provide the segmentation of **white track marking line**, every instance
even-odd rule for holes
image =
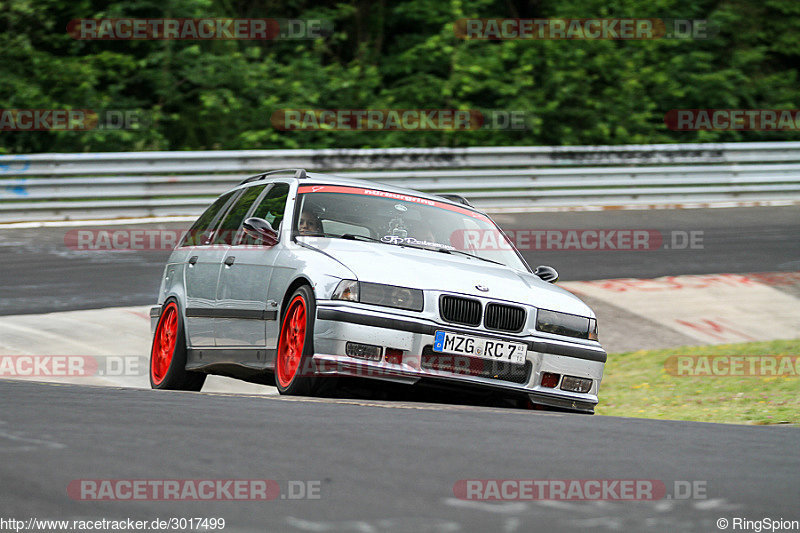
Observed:
[[[489,214],[553,212],[590,212],[616,210],[668,210],[691,209],[707,209],[753,207],[776,207],[800,205],[800,201],[788,200],[759,200],[734,202],[730,201],[710,202],[691,202],[664,204],[631,204],[609,205],[561,206],[500,207],[484,209]]]
[[[17,222],[0,223],[0,229],[23,229],[47,227],[93,226],[104,226],[134,224],[160,223],[179,222],[193,222],[198,218],[195,216],[166,216],[162,217],[147,217],[115,219],[97,219],[41,221]]]
[[[447,505],[454,507],[473,509],[492,513],[503,514],[518,514],[528,509],[528,504],[524,502],[491,502],[481,501],[463,500],[455,498],[447,498],[442,501]]]

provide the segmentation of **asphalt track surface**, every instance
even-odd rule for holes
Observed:
[[[496,220],[504,229],[523,230],[600,230],[654,230],[664,235],[664,244],[671,246],[673,232],[702,232],[702,249],[610,250],[522,250],[523,255],[532,266],[546,264],[556,267],[564,281],[622,278],[650,278],[668,275],[784,271],[800,271],[800,206],[779,207],[539,213],[497,215]],[[74,250],[65,245],[65,234],[70,230],[103,227],[99,226],[74,226],[27,229],[0,229],[0,269],[2,273],[0,315],[22,314],[152,304],[156,301],[158,285],[169,251],[104,251]],[[189,223],[110,226],[106,229],[143,228],[168,228],[185,229]]]
[[[225,518],[227,532],[264,531],[452,532],[457,531],[719,531],[716,520],[742,518],[800,520],[800,451],[800,427],[759,427],[617,418],[462,405],[169,392],[0,380],[0,518],[104,519],[190,517]],[[799,207],[550,213],[497,216],[506,229],[648,229],[662,231],[703,231],[703,250],[613,251],[525,251],[529,263],[555,265],[565,281],[690,274],[800,270]],[[167,252],[96,252],[71,250],[63,244],[66,228],[0,229],[0,315],[153,304]],[[320,485],[320,499],[244,502],[76,501],[66,494],[69,482],[81,479],[272,479],[287,493],[289,481],[309,481]],[[467,479],[658,480],[673,494],[676,481],[703,487],[693,498],[651,501],[465,501],[454,496],[454,484]]]
[[[234,396],[0,381],[3,410],[0,419],[0,499],[5,517],[71,519],[140,519],[179,517],[223,517],[228,531],[488,532],[545,531],[717,531],[717,519],[799,519],[800,428],[778,426],[758,427],[645,420],[449,405]],[[76,501],[66,496],[69,482],[81,479],[266,479],[277,481],[286,496],[289,480],[319,482],[319,500],[276,499],[266,502]],[[704,493],[689,499],[666,498],[655,501],[550,501],[482,502],[461,500],[454,495],[455,482],[468,479],[659,480],[673,496],[675,481],[698,483]]]

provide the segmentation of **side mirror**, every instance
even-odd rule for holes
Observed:
[[[269,222],[264,219],[256,217],[250,217],[244,221],[242,229],[247,235],[252,237],[258,241],[262,242],[268,246],[272,246],[278,243],[279,237],[278,233],[273,229]]]
[[[544,281],[551,283],[556,283],[559,278],[559,274],[553,267],[540,265],[534,270],[534,274]]]

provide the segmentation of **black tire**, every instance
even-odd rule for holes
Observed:
[[[150,357],[150,384],[153,389],[170,390],[201,391],[206,378],[206,373],[186,371],[187,356],[185,332],[180,308],[174,299],[165,301],[153,338]],[[166,327],[174,337],[174,343],[165,344],[162,334]],[[157,356],[157,350],[168,355],[168,363],[166,357]]]
[[[278,341],[275,372],[275,384],[280,394],[285,395],[291,395],[310,396],[316,393],[320,379],[312,374],[314,369],[312,359],[314,351],[313,342],[313,336],[316,311],[315,299],[312,289],[307,285],[302,285],[292,294],[282,312],[281,317],[281,326]],[[298,349],[298,342],[290,340],[288,331],[291,326],[287,319],[288,314],[295,311],[298,300],[302,303],[305,318],[302,342],[302,348]],[[299,363],[293,373],[286,370],[287,366],[282,366],[287,359],[290,345],[294,351],[292,353],[300,352]]]

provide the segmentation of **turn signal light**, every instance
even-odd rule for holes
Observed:
[[[552,373],[548,372],[544,372],[542,375],[541,386],[548,388],[555,388],[558,384],[560,378],[560,374]]]
[[[397,364],[401,364],[403,361],[403,350],[391,348],[386,348],[385,353],[385,361],[388,363]]]

